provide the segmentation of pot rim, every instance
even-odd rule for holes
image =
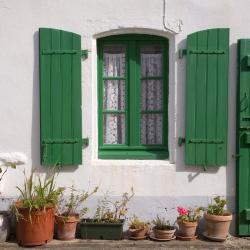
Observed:
[[[166,232],[171,233],[176,231],[176,229],[173,225],[173,229],[165,230],[155,229],[157,228],[153,227],[153,231],[164,232]]]
[[[217,221],[231,221],[233,216],[232,217],[232,213],[230,213],[223,215],[213,215],[207,213],[207,212],[205,213],[204,214],[204,218],[208,220]]]
[[[70,223],[79,222],[79,214],[75,214],[75,215],[66,216],[60,215],[55,215],[55,220],[58,222]]]
[[[183,224],[188,227],[198,226],[196,225],[198,225],[198,221],[187,221],[179,220],[177,221],[179,225],[182,224]]]

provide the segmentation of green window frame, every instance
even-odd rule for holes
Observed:
[[[169,69],[168,60],[168,39],[159,36],[132,34],[127,34],[125,35],[118,35],[101,38],[97,40],[98,56],[97,55],[98,65],[98,146],[98,159],[166,159],[169,157],[168,146],[168,67]],[[162,51],[162,77],[143,77],[143,80],[153,79],[162,79],[163,83],[163,109],[160,111],[140,111],[140,95],[141,87],[140,80],[142,80],[140,76],[140,48],[146,45],[156,45],[161,47]],[[120,45],[125,46],[125,73],[124,77],[104,77],[103,72],[103,51],[105,46],[111,46],[113,45]],[[140,114],[151,114],[154,113],[162,113],[162,144],[140,144]],[[104,114],[125,114],[125,144],[104,144],[103,141],[103,124]],[[104,80],[125,80],[125,110],[104,110],[103,103],[103,98]]]

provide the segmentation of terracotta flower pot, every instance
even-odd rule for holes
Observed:
[[[57,227],[57,238],[61,240],[71,240],[75,239],[76,228],[77,224],[79,221],[79,217],[78,215],[75,215],[71,216],[56,216],[55,221],[56,219]]]
[[[207,214],[208,213],[204,213],[206,236],[213,238],[217,238],[226,239],[232,219],[232,214],[228,213],[222,216]]]
[[[129,231],[132,237],[136,237],[140,238],[138,237],[143,237],[148,233],[149,229],[149,225],[145,225],[144,228],[138,229],[133,229],[129,228]]]
[[[172,239],[174,235],[176,230],[175,228],[167,230],[161,230],[154,228],[153,227],[154,236],[159,239]]]
[[[196,233],[197,225],[198,225],[197,221],[193,222],[178,220],[179,230],[179,235],[183,237],[195,237]]]
[[[16,235],[18,243],[23,246],[32,246],[41,245],[45,244],[53,239],[54,227],[54,219],[55,217],[54,212],[54,208],[50,207],[51,208],[46,208],[42,210],[33,210],[29,211],[29,208],[17,208],[20,215],[16,223]]]

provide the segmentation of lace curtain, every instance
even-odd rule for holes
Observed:
[[[114,110],[120,112],[116,114],[104,114],[104,144],[125,144],[125,114],[121,112],[125,110],[125,80],[104,80],[104,109],[109,111]],[[141,80],[141,111],[161,111],[163,103],[162,96],[163,87],[162,86],[162,81],[157,79],[150,80]],[[162,114],[158,113],[146,114],[141,113],[140,122],[141,144],[162,144]],[[121,46],[114,46],[104,48],[104,76],[109,77],[121,77],[125,75],[125,49]],[[152,47],[149,47],[148,51],[147,47],[141,51],[141,76],[144,77],[157,77],[162,75],[162,53],[151,53]]]

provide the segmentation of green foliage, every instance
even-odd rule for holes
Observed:
[[[122,196],[121,200],[118,200],[114,201],[110,200],[108,196],[106,194],[104,197],[99,203],[96,210],[93,220],[93,222],[98,222],[113,223],[120,222],[125,216],[127,212],[127,205],[134,195],[134,192],[132,187],[131,189],[131,194],[125,192]]]
[[[73,186],[69,189],[71,190],[70,195],[68,199],[66,197],[66,200],[62,194],[58,205],[57,210],[58,215],[66,216],[67,217],[73,215],[74,215],[77,213],[77,209],[91,196],[98,191],[98,187],[95,187],[94,190],[89,193],[90,192],[82,191],[75,190]],[[86,207],[82,207],[79,214],[80,214],[80,217],[83,217],[86,213],[88,210],[88,208]]]
[[[181,207],[178,207],[177,209],[179,213],[179,216],[176,218],[179,220],[193,222],[198,221],[202,215],[202,213],[204,209],[201,207],[190,208],[186,209]]]
[[[129,224],[129,228],[132,229],[138,230],[143,229],[147,227],[148,227],[148,223],[146,223],[140,220],[139,219],[138,217],[134,216],[132,220],[131,220]]]
[[[220,196],[216,196],[213,200],[214,200],[214,203],[209,205],[208,208],[207,213],[212,215],[216,215],[223,216],[227,211],[226,212],[225,207],[227,203],[228,202],[224,199],[221,199]]]
[[[162,230],[172,230],[174,227],[171,225],[170,224],[169,220],[167,220],[163,217],[160,217],[158,214],[155,219],[152,222],[153,226],[154,224],[155,229]]]
[[[47,173],[43,181],[39,175],[37,180],[34,176],[34,172],[32,171],[29,177],[25,176],[23,188],[17,187],[21,195],[18,201],[14,205],[14,209],[18,217],[18,208],[28,208],[30,211],[34,209],[39,210],[45,209],[47,207],[55,206],[58,202],[60,196],[64,190],[64,188],[55,188],[55,172]]]

